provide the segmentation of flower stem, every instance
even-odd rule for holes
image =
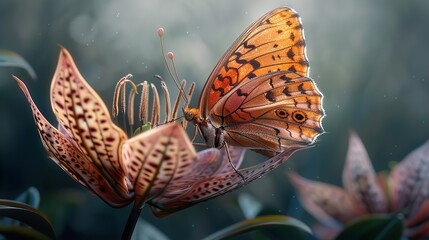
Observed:
[[[134,204],[129,216],[121,238],[123,240],[130,240],[132,236],[136,225],[140,215],[143,206],[137,206]]]

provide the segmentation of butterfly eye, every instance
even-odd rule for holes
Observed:
[[[279,109],[275,111],[276,115],[281,118],[286,118],[288,115],[289,114],[285,111],[287,110]]]
[[[300,111],[294,111],[292,114],[292,116],[293,120],[297,122],[297,123],[301,123],[305,122],[307,118],[304,112]]]
[[[186,112],[185,115],[185,119],[188,121],[192,121],[194,118],[194,114],[191,112]]]

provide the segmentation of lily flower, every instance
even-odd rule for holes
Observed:
[[[166,94],[167,110],[166,121],[161,124],[159,120],[159,101],[156,89],[152,86],[154,94],[154,104],[152,112],[152,129],[136,134],[129,138],[124,130],[114,124],[106,106],[99,96],[85,80],[77,68],[69,52],[65,49],[61,48],[58,64],[51,85],[50,98],[53,111],[58,122],[58,129],[50,124],[35,105],[25,84],[15,76],[13,76],[29,102],[41,140],[51,159],[62,169],[76,181],[93,192],[108,204],[114,207],[122,207],[134,201],[135,207],[141,209],[146,202],[150,204],[155,214],[159,216],[164,216],[195,204],[224,194],[260,177],[286,161],[294,152],[306,148],[299,146],[294,147],[265,162],[240,171],[241,176],[235,172],[243,160],[244,148],[230,147],[229,158],[225,151],[211,148],[197,153],[181,124],[174,120],[178,104],[177,100],[173,114],[168,113],[170,108],[168,90],[162,86]],[[125,77],[118,84],[115,91],[114,116],[118,113],[118,98],[125,105],[125,89],[121,88],[125,82],[129,82],[129,77]],[[140,121],[147,120],[147,86],[146,82],[143,86],[140,110]],[[138,86],[134,85],[128,101],[133,101]],[[134,106],[130,104],[128,115],[132,120]],[[185,85],[182,81],[182,92]],[[142,125],[138,130],[142,131]]]
[[[376,175],[364,145],[356,134],[352,133],[349,140],[349,147],[343,172],[343,179],[344,189],[324,183],[308,180],[295,173],[288,174],[299,194],[299,198],[304,208],[323,224],[314,226],[315,232],[323,239],[332,239],[342,230],[345,225],[357,219],[374,214],[391,213],[402,213],[405,217],[405,230],[403,235],[409,239],[429,239],[429,141],[406,156],[404,160],[395,166],[389,175],[383,174]]]

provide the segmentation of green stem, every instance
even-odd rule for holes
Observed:
[[[137,206],[134,204],[129,216],[121,238],[123,240],[131,240],[135,227],[140,215],[143,206]]]

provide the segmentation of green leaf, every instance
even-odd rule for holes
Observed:
[[[397,214],[395,215],[373,215],[364,219],[359,220],[347,226],[336,238],[336,240],[362,240],[366,239],[383,240],[397,240],[401,239],[404,229],[403,214]]]
[[[15,200],[19,202],[25,203],[36,209],[40,208],[39,207],[40,201],[40,195],[38,190],[34,187],[29,187],[26,191],[22,192]]]
[[[15,201],[20,202],[27,204],[36,209],[38,209],[40,201],[40,195],[38,191],[35,187],[30,187],[25,191],[20,194],[15,200]],[[5,218],[3,222],[4,225],[10,225],[8,226],[17,225],[15,226],[19,225],[19,221],[15,220],[11,218]]]
[[[36,209],[26,204],[21,203],[16,201],[4,200],[0,200],[0,217],[6,217],[14,219],[19,221],[31,227],[42,234],[46,235],[47,238],[52,239],[56,239],[55,234],[52,227],[50,223],[43,213]],[[0,232],[2,234],[8,234],[8,228],[4,229],[1,229],[5,232]],[[8,227],[13,227],[12,225]]]
[[[49,240],[50,238],[43,234],[38,231],[34,230],[34,229],[23,226],[1,226],[0,224],[0,234],[4,236],[6,239],[10,239],[31,240]]]
[[[133,136],[135,136],[139,134],[147,131],[151,129],[151,124],[152,123],[148,122],[144,124],[138,128],[134,131]]]
[[[15,67],[22,68],[27,71],[30,76],[34,79],[38,78],[37,77],[35,72],[28,62],[22,57],[16,53],[8,50],[4,50],[0,49],[0,67]]]
[[[298,240],[305,239],[315,239],[309,227],[297,219],[281,215],[270,215],[266,216],[261,216],[251,219],[246,220],[230,226],[212,234],[203,239],[206,240],[213,240],[230,238],[246,233],[253,231],[264,231],[261,233],[267,233],[266,230],[270,232],[275,229],[281,233],[281,238],[287,237],[290,239],[294,239]]]

